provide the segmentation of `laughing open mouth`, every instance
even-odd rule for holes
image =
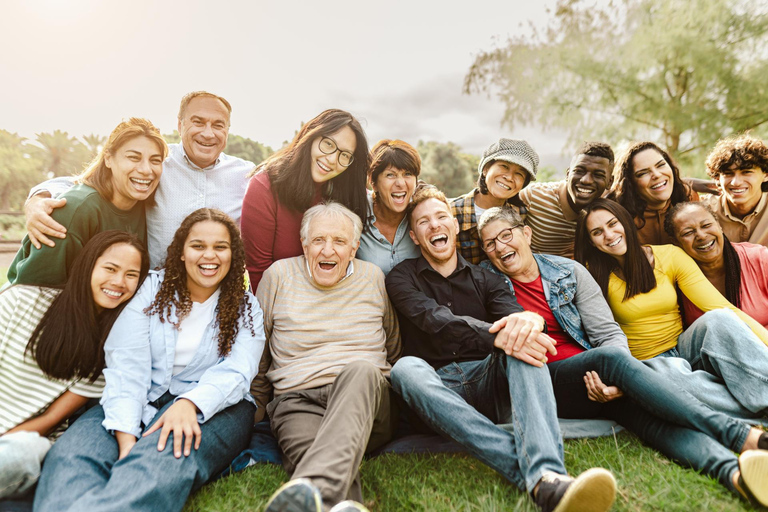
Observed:
[[[439,234],[434,236],[429,239],[430,244],[438,248],[444,247],[448,242],[448,236],[444,234]]]

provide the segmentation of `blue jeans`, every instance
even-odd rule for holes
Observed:
[[[645,362],[659,372],[666,372],[669,377],[686,383],[688,388],[699,400],[715,409],[735,417],[749,419],[760,419],[768,416],[768,347],[730,310],[722,309],[707,312],[694,322],[678,339],[678,346],[662,355],[679,357],[687,361],[689,365],[667,358],[658,357]]]
[[[684,387],[672,386],[666,378],[636,359],[625,349],[617,347],[604,347],[586,351],[566,359],[548,364],[558,407],[558,415],[563,418],[584,418],[605,417],[616,421],[640,437],[644,442],[678,462],[716,478],[729,489],[733,490],[731,477],[738,468],[738,462],[732,451],[740,451],[750,429],[748,425],[737,421],[724,414],[714,411],[694,398]],[[594,402],[589,399],[583,378],[587,371],[596,371],[605,385],[615,385],[624,392],[625,397],[606,403]]]
[[[172,433],[163,452],[157,450],[160,429],[139,440],[125,458],[118,460],[118,446],[115,438],[101,426],[105,415],[101,406],[92,408],[76,421],[54,445],[45,460],[34,503],[35,511],[83,511],[87,510],[110,511],[140,510],[145,511],[181,511],[189,494],[216,476],[249,444],[255,406],[244,400],[220,412],[201,425],[202,441],[198,450],[192,450],[189,456],[176,459],[173,455]],[[172,396],[166,394],[161,399],[171,399],[161,407],[151,423],[157,421],[165,410],[172,405]]]
[[[559,431],[551,382],[546,368],[537,368],[500,353],[495,352],[483,360],[449,364],[436,371],[424,360],[414,357],[403,357],[393,367],[391,375],[392,385],[414,412],[432,428],[462,445],[473,455],[498,472],[521,489],[531,492],[544,473],[548,471],[565,474],[562,438]],[[498,427],[496,423],[513,424],[513,433]]]

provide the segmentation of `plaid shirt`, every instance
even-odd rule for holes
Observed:
[[[475,211],[475,194],[480,191],[476,188],[466,194],[451,200],[452,215],[458,220],[459,226],[459,231],[457,235],[457,247],[461,255],[469,262],[473,264],[478,264],[483,260],[487,259],[486,254],[482,251],[480,238],[476,228],[477,222]]]
[[[469,192],[450,201],[453,216],[458,220],[459,226],[459,231],[457,235],[457,247],[460,253],[465,260],[473,264],[478,264],[482,261],[488,259],[486,254],[482,249],[480,237],[477,228],[477,219],[475,213],[475,194],[480,192],[478,188],[475,188]],[[525,219],[527,208],[511,204],[515,198],[511,198],[507,200],[507,204],[517,210],[523,219]]]

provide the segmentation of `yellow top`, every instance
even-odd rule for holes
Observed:
[[[626,301],[622,301],[625,293],[626,282],[614,274],[611,274],[608,287],[608,301],[616,320],[627,336],[630,350],[635,357],[642,360],[654,357],[676,346],[678,336],[684,331],[675,288],[675,284],[699,308],[705,312],[716,309],[728,308],[734,311],[767,346],[768,344],[768,331],[760,324],[727,301],[702,273],[694,261],[680,248],[670,245],[650,246],[654,255],[654,273],[658,286],[649,292],[636,295]]]

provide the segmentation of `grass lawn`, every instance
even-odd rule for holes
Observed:
[[[366,504],[372,512],[427,511],[507,511],[536,512],[536,508],[523,492],[519,491],[496,473],[472,457],[463,455],[388,455],[364,461],[361,470]],[[634,435],[623,432],[614,437],[565,441],[565,461],[572,475],[594,466],[601,466],[614,471],[619,489],[614,511],[740,511],[751,509],[714,480],[678,466],[656,452],[643,446]],[[264,464],[249,468],[243,472],[208,485],[190,499],[185,508],[185,512],[233,510],[261,512],[268,498],[277,487],[289,478],[280,466]]]

